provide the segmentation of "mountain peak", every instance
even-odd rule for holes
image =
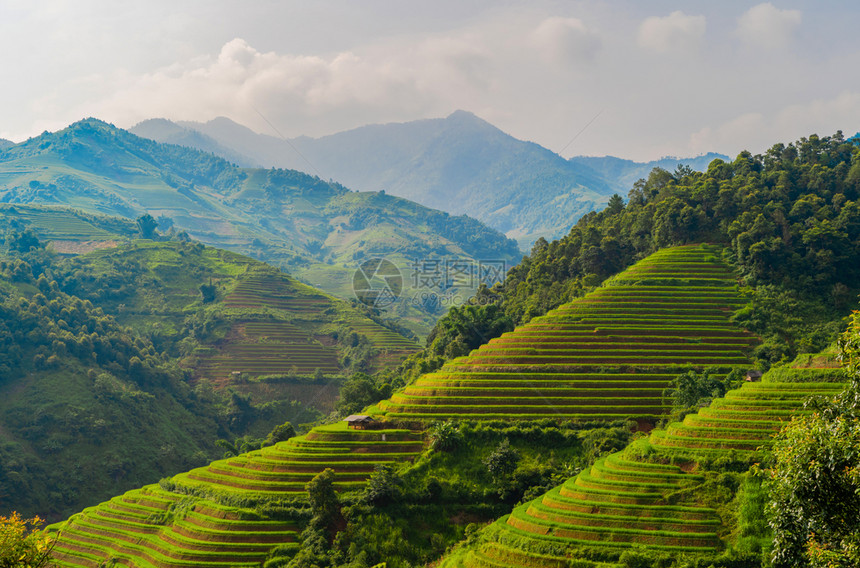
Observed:
[[[458,109],[451,113],[446,119],[450,120],[453,119],[471,119],[482,120],[473,113],[469,111]]]
[[[119,130],[116,126],[103,120],[92,117],[87,117],[71,124],[66,130],[78,130],[82,129],[95,128],[109,130]]]

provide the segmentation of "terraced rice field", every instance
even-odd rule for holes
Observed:
[[[380,406],[390,417],[425,419],[448,417],[476,418],[505,416],[525,419],[543,417],[578,418],[655,418],[666,412],[660,393],[683,367],[716,367],[726,370],[749,365],[748,351],[759,339],[733,325],[728,317],[743,303],[734,274],[718,260],[719,248],[703,244],[663,250],[634,265],[595,291],[534,320],[445,365],[439,372],[427,374]]]
[[[223,506],[209,500],[187,496],[196,488],[258,499],[278,499],[303,495],[305,483],[327,468],[334,469],[336,477],[335,487],[341,490],[355,488],[363,483],[378,464],[414,459],[423,449],[423,433],[403,429],[351,430],[341,423],[316,428],[306,435],[236,457],[222,460],[174,477],[173,481],[182,492],[166,491],[157,486],[147,486],[83,511],[62,524],[54,525],[49,529],[61,533],[55,551],[55,565],[63,567],[97,567],[110,558],[117,559],[119,564],[141,568],[240,567],[259,567],[274,546],[298,546],[298,535],[302,528],[295,523],[262,519],[252,511]]]
[[[30,228],[43,240],[98,240],[105,241],[114,239],[118,236],[92,224],[76,215],[70,210],[58,208],[37,207],[16,204],[0,206],[0,215],[8,215],[25,221]]]
[[[419,347],[416,343],[386,328],[371,320],[354,317],[345,318],[344,323],[357,333],[366,336],[377,351],[372,363],[373,369],[382,369],[395,366],[408,356],[418,351]]]
[[[307,434],[273,446],[232,458],[216,461],[208,465],[174,477],[174,482],[188,488],[202,486],[242,494],[252,493],[269,497],[279,497],[303,494],[305,484],[327,467],[335,471],[337,489],[349,489],[358,487],[366,480],[377,465],[411,459],[417,456],[423,449],[423,434],[401,429],[377,430],[349,430],[344,422],[332,425],[317,427]]]
[[[227,308],[258,308],[262,306],[284,311],[294,314],[315,315],[331,306],[331,299],[321,294],[310,293],[302,293],[277,274],[262,274],[240,281],[232,292],[225,298],[224,303]]]
[[[217,384],[229,380],[234,371],[253,376],[283,374],[289,372],[312,374],[318,369],[327,374],[336,374],[340,372],[337,349],[324,345],[290,322],[273,320],[269,321],[239,321],[234,324],[226,340],[209,354],[202,357],[200,364],[196,366],[197,373]]]
[[[567,567],[572,559],[580,566],[601,565],[576,556],[583,547],[619,553],[634,546],[668,552],[691,553],[715,552],[721,548],[721,521],[716,511],[699,501],[695,489],[706,480],[698,470],[696,459],[705,456],[728,455],[752,461],[760,458],[773,436],[791,414],[801,412],[802,402],[811,396],[833,396],[844,386],[837,383],[751,383],[729,393],[726,397],[662,431],[653,431],[650,437],[596,462],[592,467],[535,500],[519,507],[494,525],[492,538],[477,549],[442,563],[439,568],[556,568]],[[550,555],[541,552],[549,543],[569,552]]]
[[[251,274],[239,283],[223,301],[226,308],[260,311],[268,310],[268,316],[282,319],[249,319],[235,322],[224,340],[210,350],[199,353],[200,363],[194,367],[198,375],[217,383],[227,381],[235,371],[251,376],[295,374],[311,375],[319,370],[327,374],[341,373],[337,348],[329,344],[332,323],[346,327],[368,338],[376,353],[373,363],[375,370],[396,364],[419,349],[417,344],[371,320],[349,311],[343,316],[339,311],[339,301],[300,285],[277,273]]]
[[[97,567],[109,559],[115,559],[118,564],[143,568],[166,567],[258,567],[275,545],[298,546],[299,525],[291,522],[245,519],[239,510],[165,491],[154,485],[129,492],[74,516],[62,527],[61,536],[54,550],[55,566]]]

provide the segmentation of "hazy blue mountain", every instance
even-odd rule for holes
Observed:
[[[438,259],[469,264],[484,260],[499,260],[509,265],[521,258],[516,243],[471,217],[450,215],[383,192],[353,192],[342,185],[294,170],[241,168],[215,155],[178,145],[158,143],[94,119],[87,119],[55,133],[47,133],[0,151],[0,202],[64,205],[90,212],[133,218],[150,213],[163,229],[183,230],[204,243],[246,254],[286,269],[315,286],[341,297],[352,298],[352,276],[363,259],[384,257],[396,264],[404,275],[403,316],[414,321],[417,334],[427,333],[434,320],[436,307],[423,308],[411,300],[429,290],[417,290],[410,297],[405,293],[415,260]]]
[[[711,152],[706,154],[692,158],[665,157],[658,160],[647,162],[639,162],[610,156],[600,157],[578,156],[574,157],[569,160],[572,164],[590,169],[602,177],[609,186],[617,193],[625,197],[636,181],[640,179],[647,178],[652,169],[657,168],[673,171],[680,165],[685,165],[697,171],[705,171],[709,163],[715,159],[729,160],[728,156]]]
[[[193,148],[219,156],[242,167],[257,167],[261,164],[255,160],[219,143],[213,138],[197,130],[185,127],[165,119],[157,118],[144,121],[128,130],[138,136],[164,143],[175,144]]]
[[[288,140],[256,133],[223,117],[206,123],[180,122],[180,126],[198,131],[239,153],[251,157],[265,167],[287,167],[315,174],[324,179],[333,179],[359,191],[383,191],[455,214],[467,214],[518,240],[522,247],[529,247],[537,237],[560,237],[583,214],[602,207],[612,193],[610,185],[589,169],[579,167],[537,144],[517,140],[469,112],[458,111],[445,118],[366,126],[320,138],[301,137]]]
[[[14,145],[15,143],[9,140],[4,139],[0,139],[0,150],[1,150]]]
[[[315,174],[324,179],[332,179],[363,192],[380,190],[455,214],[467,214],[516,239],[524,251],[539,237],[556,238],[566,233],[572,224],[585,213],[601,208],[613,192],[625,196],[636,180],[647,175],[654,166],[674,170],[680,162],[701,170],[718,154],[711,154],[690,159],[670,158],[644,163],[609,157],[601,158],[579,157],[568,160],[534,143],[517,140],[469,112],[457,111],[445,118],[366,126],[318,138],[302,137],[287,139],[257,133],[224,117],[204,123],[180,121],[175,128],[197,132],[238,154],[250,157],[264,167],[286,167]],[[134,131],[160,141],[178,141],[159,132],[145,132],[135,127]],[[188,145],[217,152],[188,139]]]

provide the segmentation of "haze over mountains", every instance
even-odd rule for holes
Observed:
[[[224,117],[205,122],[172,122],[161,119],[147,120],[130,129],[136,134],[159,141],[195,147],[248,166],[283,167],[309,172],[361,191],[383,191],[452,213],[469,215],[517,240],[522,250],[527,250],[538,237],[557,238],[566,233],[577,219],[589,211],[601,209],[614,192],[625,196],[634,182],[658,166],[674,171],[680,162],[702,171],[712,159],[725,156],[710,154],[690,159],[669,158],[644,164],[611,157],[599,158],[579,157],[568,160],[535,143],[518,140],[471,113],[458,110],[448,117],[400,123],[370,125],[318,138],[302,137],[287,139],[257,133]]]
[[[55,133],[47,133],[0,151],[0,202],[63,205],[94,213],[134,218],[148,213],[158,220],[161,230],[186,230],[193,239],[272,263],[337,296],[352,299],[352,276],[363,259],[385,257],[397,265],[409,283],[410,266],[417,259],[443,259],[467,264],[491,258],[511,265],[521,257],[515,243],[474,219],[434,210],[401,198],[376,192],[354,192],[339,184],[289,169],[242,169],[221,158],[189,148],[157,143],[95,119],[87,119]],[[427,333],[435,320],[426,310],[410,300],[405,291],[400,300],[407,302],[399,316],[415,321],[414,331],[420,335]]]

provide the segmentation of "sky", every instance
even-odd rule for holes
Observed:
[[[643,161],[666,156],[692,156],[713,151],[735,156],[743,150],[761,153],[776,142],[789,142],[811,134],[856,133],[860,125],[860,4],[846,1],[720,1],[533,0],[527,1],[439,0],[424,3],[401,0],[146,0],[0,0],[0,137],[18,142],[47,130],[55,131],[85,117],[98,117],[125,129],[147,118],[206,121],[223,115],[264,134],[320,136],[369,124],[443,117],[459,109],[470,111],[517,138],[532,141],[563,155],[611,155]]]

